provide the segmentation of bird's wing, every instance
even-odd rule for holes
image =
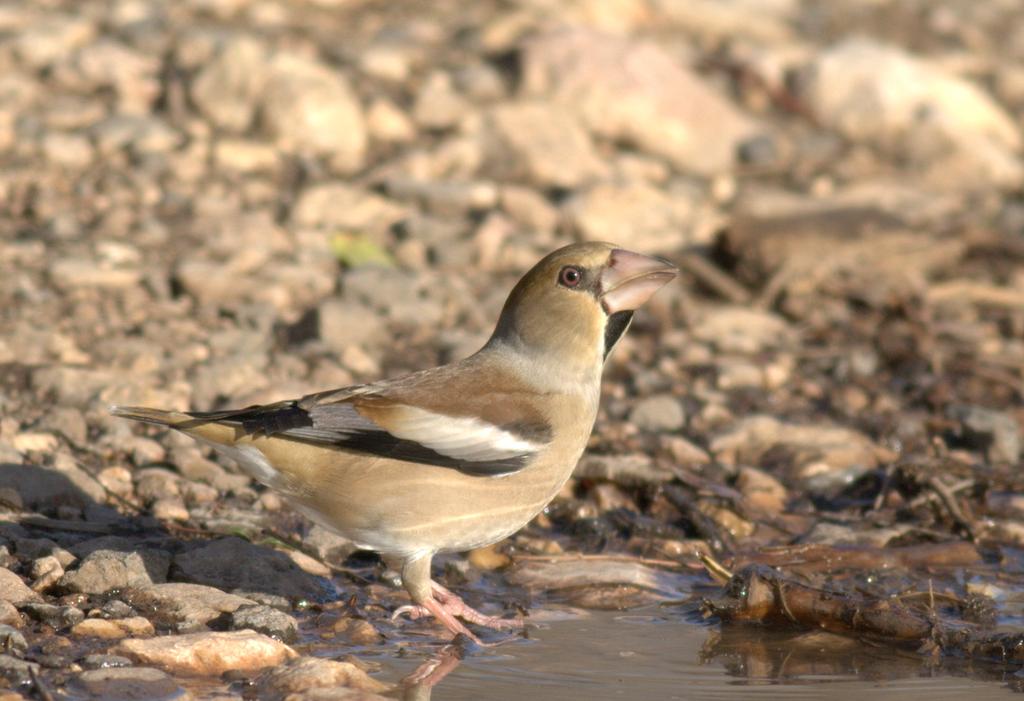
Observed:
[[[474,417],[449,415],[411,403],[390,398],[376,391],[372,384],[307,397],[303,399],[210,414],[192,414],[195,418],[238,426],[247,435],[277,436],[392,459],[456,469],[467,474],[498,477],[527,467],[550,439],[550,427],[536,421],[517,421],[499,425]]]

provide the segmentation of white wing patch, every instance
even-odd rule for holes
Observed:
[[[523,438],[492,424],[471,417],[453,417],[435,413],[414,406],[404,406],[395,422],[389,422],[388,432],[400,439],[413,441],[438,453],[455,459],[480,462],[508,459],[531,454],[540,450],[544,445]]]

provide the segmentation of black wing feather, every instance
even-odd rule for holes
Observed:
[[[531,453],[499,459],[469,460],[445,455],[415,441],[398,438],[362,415],[350,404],[342,402],[304,408],[295,400],[268,405],[216,412],[191,412],[190,415],[198,419],[238,424],[246,435],[280,436],[296,440],[345,449],[369,455],[454,469],[466,474],[484,476],[497,476],[515,472],[527,466],[532,459]]]

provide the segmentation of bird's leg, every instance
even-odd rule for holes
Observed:
[[[432,581],[431,583],[435,598],[453,615],[461,618],[471,623],[498,630],[521,630],[524,626],[524,622],[519,618],[508,619],[496,616],[488,616],[469,606],[460,597],[441,585]]]
[[[462,634],[479,644],[480,640],[455,617],[460,617],[471,623],[499,630],[515,630],[523,628],[523,622],[518,619],[505,619],[480,613],[465,603],[460,597],[430,579],[430,555],[419,559],[405,562],[402,567],[402,580],[414,603],[410,605],[401,607],[394,612],[392,619],[407,613],[414,620],[431,614],[456,635]]]

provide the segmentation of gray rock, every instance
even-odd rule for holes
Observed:
[[[319,559],[331,562],[339,563],[357,550],[356,546],[349,540],[318,524],[313,524],[303,539],[303,544],[313,552]]]
[[[29,561],[49,556],[54,556],[63,567],[67,567],[74,563],[77,558],[73,553],[61,547],[55,542],[48,538],[19,538],[14,540],[15,553],[21,561]]]
[[[573,113],[563,108],[539,101],[529,101],[498,105],[487,112],[484,118],[484,132],[486,161],[484,167],[488,174],[500,179],[520,181],[543,188],[574,188],[605,176],[607,169],[597,154],[589,135]]]
[[[952,417],[960,422],[964,438],[972,447],[984,450],[988,461],[999,464],[1016,464],[1020,459],[1022,450],[1021,439],[1021,429],[1018,423],[1010,413],[969,405],[955,405],[949,411]]]
[[[671,53],[653,43],[579,28],[570,28],[544,32],[526,42],[522,56],[522,90],[529,96],[547,96],[578,115],[592,132],[607,138],[634,144],[644,151],[666,158],[679,168],[703,174],[712,174],[729,169],[734,163],[738,145],[758,131],[754,123],[704,83],[700,77],[679,63]]]
[[[0,600],[4,600],[16,605],[18,605],[28,602],[41,601],[40,595],[30,589],[17,574],[5,568],[0,568]]]
[[[694,202],[687,196],[674,196],[662,189],[643,182],[624,183],[604,182],[580,192],[569,199],[562,208],[567,226],[583,240],[614,241],[629,249],[653,252],[667,252],[681,248],[689,242],[695,208]]]
[[[667,432],[678,431],[685,425],[685,414],[682,406],[678,399],[670,395],[660,395],[639,400],[635,405],[630,415],[630,421],[642,430]]]
[[[8,652],[14,651],[17,654],[22,654],[26,651],[28,646],[25,637],[15,628],[9,625],[4,624],[0,624],[0,648]]]
[[[195,632],[206,629],[207,623],[225,614],[229,614],[242,606],[251,606],[254,602],[246,598],[226,593],[212,587],[196,584],[174,582],[148,586],[126,591],[124,595],[129,604],[141,614],[150,619],[157,627],[179,633]]]
[[[436,71],[422,80],[412,111],[412,116],[416,124],[426,129],[439,130],[454,128],[468,111],[469,106],[465,99],[455,90],[451,78],[447,73]]]
[[[273,57],[262,96],[262,123],[280,148],[291,153],[328,156],[333,169],[339,172],[350,172],[362,166],[366,154],[367,136],[362,107],[343,75],[323,64],[296,54],[282,53]]]
[[[107,667],[93,669],[82,672],[70,682],[71,688],[84,693],[86,699],[101,699],[105,701],[132,701],[136,699],[174,699],[174,701],[189,701],[193,696],[177,684],[171,676],[164,672],[154,668],[144,667]]]
[[[406,208],[373,192],[344,183],[331,181],[314,185],[303,190],[291,212],[292,226],[323,229],[332,233],[349,232],[372,235],[379,239],[388,229],[407,215]]]
[[[238,538],[224,538],[175,556],[172,573],[175,579],[204,584],[226,590],[247,589],[281,595],[293,599],[307,599],[317,601],[332,600],[338,596],[332,583],[324,578],[313,576],[303,571],[283,553],[254,545]]]
[[[228,615],[229,626],[233,630],[251,629],[290,644],[297,638],[298,624],[295,618],[283,612],[271,607],[263,605],[243,606]]]
[[[971,189],[988,186],[1017,187],[1024,179],[1024,167],[1015,152],[1021,148],[1021,134],[1012,117],[991,98],[981,88],[899,48],[881,44],[871,39],[859,37],[845,40],[819,54],[808,73],[806,84],[807,101],[820,121],[851,139],[877,145],[918,169],[926,169],[925,177],[933,183],[959,189]]]
[[[258,105],[258,99],[266,81],[267,59],[265,48],[252,38],[245,36],[234,36],[225,40],[216,56],[200,69],[191,87],[191,97],[202,114],[214,125],[229,131],[239,133],[246,131],[253,123]]]
[[[626,455],[585,455],[573,473],[576,478],[605,481],[627,486],[639,486],[664,483],[674,479],[673,471],[658,467],[650,457],[640,454],[628,454]]]
[[[85,613],[80,609],[73,606],[61,606],[53,604],[36,602],[28,602],[19,607],[22,612],[35,620],[50,626],[56,630],[64,630],[72,627],[85,620]]]
[[[101,594],[111,590],[129,587],[137,587],[166,581],[167,575],[171,560],[170,554],[161,550],[147,549],[134,552],[101,549],[93,552],[86,556],[75,570],[66,573],[59,583],[60,587],[67,591],[97,594]]]
[[[80,661],[80,665],[87,670],[117,668],[132,666],[132,662],[129,658],[117,655],[101,654],[91,654],[86,656]]]
[[[88,504],[101,501],[106,497],[102,487],[84,471],[73,465],[45,468],[33,465],[6,464],[0,463],[0,485],[15,490],[19,495],[25,507],[32,510],[52,513],[60,506],[71,506],[83,510]]]
[[[0,654],[0,680],[6,680],[10,687],[26,686],[32,683],[30,669],[38,672],[40,668],[39,664],[22,660],[14,656],[6,654]]]

